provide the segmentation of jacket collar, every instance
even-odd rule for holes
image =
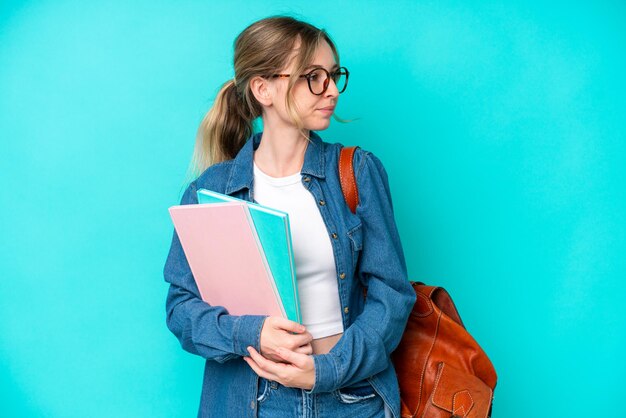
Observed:
[[[253,154],[260,144],[262,132],[259,132],[250,136],[234,159],[226,186],[225,193],[229,195],[245,188],[252,189],[253,177]],[[309,137],[310,141],[305,152],[304,161],[301,173],[311,175],[320,178],[325,178],[325,161],[323,149],[323,141],[316,132],[310,131]]]

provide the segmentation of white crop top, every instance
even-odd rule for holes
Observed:
[[[254,163],[254,198],[259,204],[287,212],[289,217],[296,269],[297,281],[303,324],[315,339],[337,334],[343,332],[343,327],[334,256],[329,235],[313,195],[302,185],[301,172],[285,177],[275,178],[263,173]]]

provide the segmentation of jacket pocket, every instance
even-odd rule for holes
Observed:
[[[259,377],[258,392],[257,403],[263,403],[271,394],[277,387],[277,382],[270,381],[264,378]]]
[[[334,394],[341,403],[348,404],[352,404],[362,402],[376,397],[377,393],[372,386],[366,379],[351,386],[338,389],[339,390],[334,391]]]

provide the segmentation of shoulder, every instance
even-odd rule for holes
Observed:
[[[188,184],[181,201],[181,204],[186,204],[197,203],[196,191],[199,189],[208,189],[220,193],[224,193],[228,180],[230,176],[234,160],[228,160],[223,162],[217,163],[209,167],[196,178]]]
[[[373,152],[359,148],[355,151],[354,160],[355,175],[359,180],[359,177],[370,176],[378,176],[383,177],[386,181],[387,177],[387,173],[381,160]]]
[[[371,151],[357,145],[353,158],[353,164],[356,182],[360,185],[364,183],[379,182],[386,184],[388,180],[387,172],[380,158]],[[343,143],[323,140],[321,143],[323,147],[327,166],[327,170],[331,170],[336,171],[338,166],[339,157],[342,149],[352,145],[344,145]]]
[[[357,182],[367,181],[368,177],[374,176],[387,178],[387,174],[383,164],[379,157],[373,152],[358,146],[355,150],[353,158],[353,164],[355,176]],[[339,149],[336,151],[338,156],[343,146],[339,144]]]
[[[355,172],[356,173],[362,169],[367,163],[382,167],[382,163],[378,157],[374,153],[359,146],[357,146],[354,154],[353,161]],[[323,140],[321,142],[327,163],[337,164],[340,154],[342,149],[343,149],[354,145],[346,145],[340,142],[335,142]]]
[[[234,160],[227,160],[213,165],[207,168],[195,181],[197,188],[204,188],[216,191],[217,192],[223,193],[226,186],[227,182],[230,177]]]

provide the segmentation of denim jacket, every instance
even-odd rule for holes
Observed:
[[[369,152],[357,148],[354,159],[355,173],[359,194],[359,202],[355,215],[350,210],[342,195],[337,167],[341,144],[326,143],[312,130],[301,170],[302,183],[314,196],[331,240],[335,261],[344,332],[341,338],[328,354],[313,355],[315,367],[315,383],[311,393],[330,392],[367,379],[396,417],[400,417],[399,385],[389,356],[399,343],[416,296],[408,280],[404,255],[395,222],[387,174],[379,159]],[[248,355],[247,346],[253,346],[260,352],[260,334],[265,317],[254,315],[233,316],[220,306],[211,306],[202,301],[175,231],[164,270],[165,280],[170,284],[166,302],[167,326],[178,339],[185,350],[206,359],[202,392],[198,417],[256,417],[258,377],[241,358]],[[197,204],[196,189],[204,188],[254,202],[253,177],[253,155],[261,140],[261,132],[251,136],[234,159],[213,165],[188,186],[180,204]],[[367,298],[363,298],[363,285],[368,287]]]

